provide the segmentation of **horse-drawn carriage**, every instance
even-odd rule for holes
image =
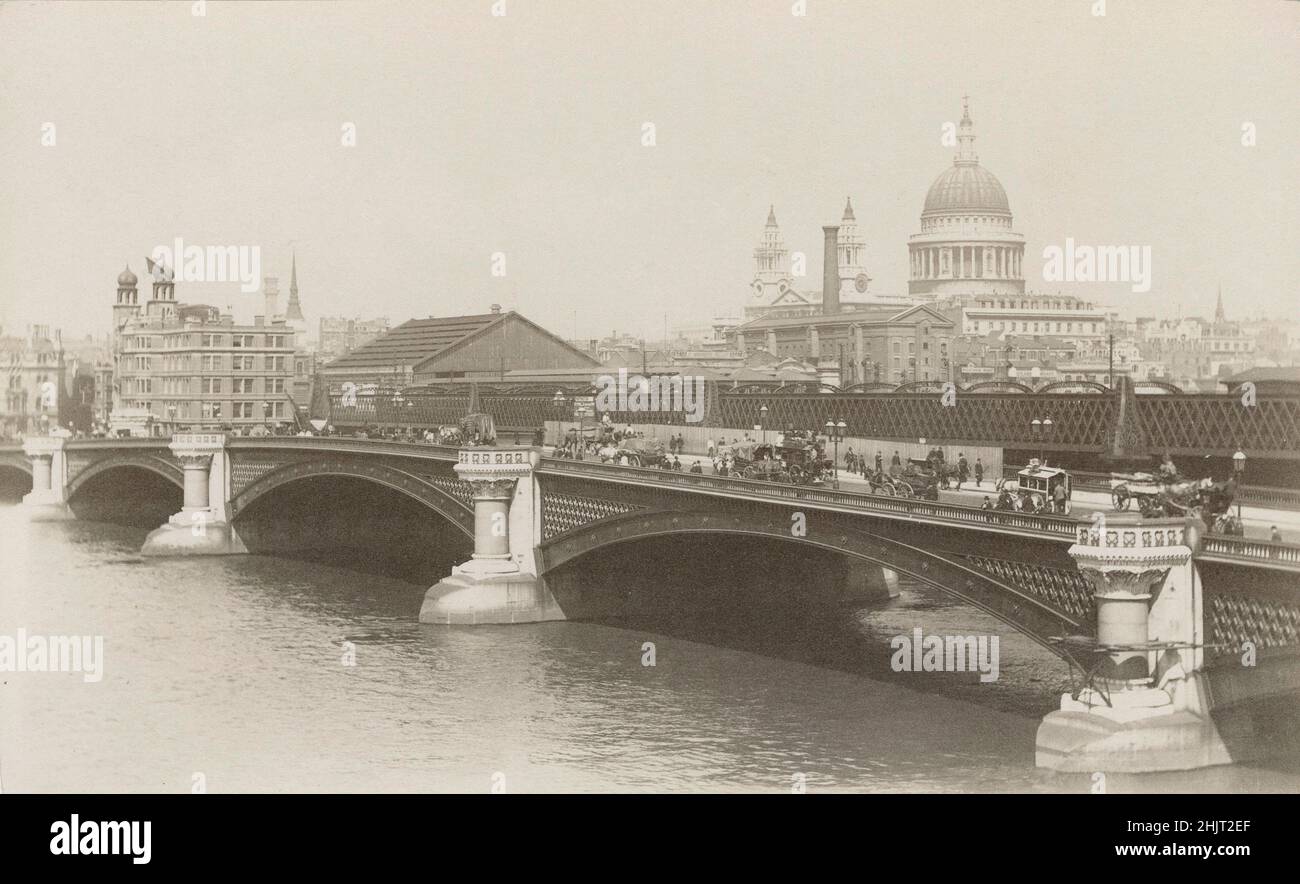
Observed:
[[[666,460],[666,447],[662,441],[654,437],[625,436],[616,443],[613,459],[620,464],[626,458],[628,465],[639,467],[658,467]]]
[[[1035,513],[1047,511],[1067,516],[1071,510],[1072,483],[1069,473],[1063,469],[1044,466],[1034,458],[1026,468],[1017,472],[1016,480],[1000,479],[995,483],[995,490],[1001,492],[1005,491],[1011,496],[1016,510]]]
[[[495,443],[495,425],[492,415],[485,413],[472,413],[467,415],[456,425],[446,425],[438,427],[437,436],[439,444],[450,446],[471,445],[491,445]]]
[[[1235,483],[1231,481],[1217,483],[1208,478],[1197,480],[1184,479],[1175,474],[1132,473],[1112,475],[1112,504],[1117,511],[1130,510],[1135,500],[1140,513],[1145,517],[1180,516],[1193,516],[1201,520],[1210,531],[1218,533],[1241,534],[1241,526],[1238,520],[1230,514],[1230,507],[1235,497]]]

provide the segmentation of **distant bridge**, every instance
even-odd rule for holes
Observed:
[[[694,426],[746,429],[760,424],[760,408],[768,407],[765,425],[770,429],[823,427],[828,419],[847,423],[846,436],[907,442],[923,437],[936,442],[1062,452],[1229,457],[1239,449],[1252,459],[1300,461],[1300,396],[1273,396],[1252,400],[1239,395],[1183,393],[1168,385],[1149,382],[1116,390],[1080,382],[1057,382],[1035,389],[1013,382],[1000,381],[954,388],[946,400],[942,384],[924,381],[881,390],[882,385],[856,385],[845,390],[813,384],[753,384],[734,387],[711,381],[705,385],[703,422]],[[471,395],[467,389],[450,388],[321,397],[320,417],[340,428],[454,425],[468,411]],[[596,387],[570,385],[563,408],[556,406],[551,388],[479,386],[480,407],[508,427],[542,427],[546,421],[572,421],[574,395],[595,395]],[[682,412],[609,412],[616,423],[689,426]],[[1055,432],[1047,439],[1034,435],[1033,420],[1051,417]]]

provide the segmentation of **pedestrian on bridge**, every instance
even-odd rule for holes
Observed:
[[[960,492],[962,484],[968,480],[969,476],[969,465],[963,453],[959,453],[959,459],[957,469],[957,483],[956,490]]]
[[[1270,542],[1275,543],[1283,543],[1283,538],[1276,524],[1271,527]]]
[[[984,470],[981,459],[978,456],[974,469],[974,474],[977,488],[979,488],[981,484],[984,472]]]

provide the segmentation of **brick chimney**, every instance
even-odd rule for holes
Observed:
[[[838,226],[824,226],[824,258],[823,281],[823,315],[834,315],[840,312],[839,292],[840,288],[838,250]]]

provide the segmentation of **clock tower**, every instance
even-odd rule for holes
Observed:
[[[867,290],[870,280],[865,271],[865,245],[857,230],[856,220],[850,197],[848,197],[839,229],[838,248],[838,257],[841,301],[849,303],[860,300]]]

